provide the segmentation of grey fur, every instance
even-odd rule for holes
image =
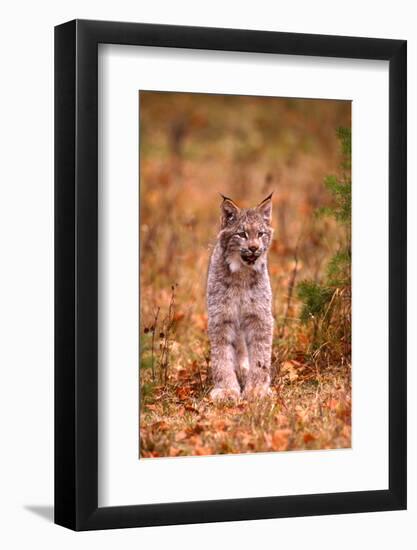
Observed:
[[[211,363],[214,385],[211,396],[215,400],[228,399],[260,397],[269,394],[272,338],[273,330],[272,297],[267,265],[267,252],[270,245],[273,231],[270,224],[271,220],[272,205],[271,194],[255,208],[241,209],[229,198],[223,196],[221,226],[209,266],[207,288],[208,320],[208,329],[211,346]]]

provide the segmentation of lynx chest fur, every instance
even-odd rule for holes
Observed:
[[[210,261],[207,286],[208,328],[211,347],[211,362],[214,386],[210,396],[214,399],[237,399],[242,395],[246,398],[261,397],[269,393],[272,337],[273,327],[271,290],[267,266],[267,253],[272,238],[271,217],[272,204],[270,195],[255,208],[249,209],[240,209],[232,200],[225,197],[222,206],[221,229]]]

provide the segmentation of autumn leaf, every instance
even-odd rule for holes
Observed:
[[[293,361],[285,361],[281,366],[281,370],[283,374],[284,374],[289,377],[290,382],[294,382],[298,378],[298,374],[296,371],[296,369]]]
[[[175,441],[178,442],[182,441],[188,437],[186,432],[184,431],[186,430],[181,430],[175,434]]]
[[[207,330],[207,316],[204,312],[203,314],[194,314],[192,318],[193,321],[196,326],[199,330],[203,331]]]
[[[230,420],[223,418],[221,419],[220,419],[213,421],[212,425],[214,430],[219,431],[223,431],[227,430],[230,426],[231,424]]]
[[[154,451],[151,452],[147,451],[143,451],[142,456],[145,458],[153,458],[160,457],[160,454],[158,452]]]
[[[254,448],[253,438],[253,434],[249,432],[245,431],[238,431],[237,430],[236,435],[241,443],[243,445],[251,450]]]
[[[200,445],[202,440],[201,439],[200,435],[196,434],[189,436],[189,440],[188,442],[192,445],[196,447]]]
[[[169,429],[170,428],[169,424],[165,421],[161,420],[163,421],[158,421],[153,423],[151,426],[152,429],[161,431],[165,431]]]
[[[179,455],[181,451],[180,450],[180,449],[174,447],[170,447],[169,452],[170,453],[168,453],[170,457],[175,457]]]
[[[327,403],[327,407],[332,410],[336,410],[337,409],[339,405],[339,401],[335,399],[331,398],[333,399],[329,399]]]
[[[352,431],[351,426],[347,425],[345,425],[342,430],[342,435],[349,440],[350,443],[351,437],[351,433]]]
[[[209,455],[213,454],[212,448],[208,446],[198,446],[198,444],[195,448],[195,454],[199,456],[202,456]]]
[[[281,428],[288,427],[289,421],[288,416],[280,413],[275,416],[277,425]]]
[[[289,436],[291,435],[291,429],[281,429],[275,431],[272,435],[271,442],[271,446],[274,451],[283,451],[287,449],[288,445]]]
[[[180,311],[174,313],[173,320],[177,322],[181,321],[185,316],[186,315],[182,312],[178,312]]]
[[[205,430],[205,428],[203,424],[197,423],[195,426],[187,428],[187,434],[191,435],[198,434],[199,434]]]
[[[300,406],[298,404],[295,408],[296,414],[298,419],[303,423],[305,423],[307,420],[309,416],[309,411],[307,408],[303,408]]]
[[[194,407],[190,405],[185,405],[185,410],[190,412],[197,413],[198,415],[199,411],[199,410]]]
[[[177,387],[175,391],[178,398],[182,400],[184,400],[190,397],[190,388],[185,386],[179,386],[181,387]]]
[[[306,444],[315,440],[316,438],[315,436],[310,433],[305,433],[303,437],[304,443],[306,443]]]

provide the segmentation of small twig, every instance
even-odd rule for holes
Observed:
[[[204,386],[201,372],[199,363],[200,362],[196,361],[197,368],[199,376],[199,377],[201,388],[202,393],[204,394]]]
[[[330,324],[331,319],[332,307],[334,302],[336,298],[340,293],[338,288],[336,288],[329,303],[323,316],[322,323],[324,323],[327,319],[326,327]]]
[[[158,306],[155,316],[154,321],[152,328],[152,333],[151,354],[151,362],[152,376],[153,382],[155,382],[155,378],[154,357],[154,348],[155,332],[156,332],[158,316],[159,316],[160,307]]]
[[[289,278],[288,289],[286,307],[285,313],[283,317],[284,320],[281,326],[279,337],[282,338],[284,334],[285,327],[287,323],[288,316],[291,304],[295,282],[297,274],[298,260],[298,253],[299,239],[298,239],[294,254],[294,265],[290,279]]]
[[[206,369],[206,383],[209,387],[210,386],[213,384],[212,376],[212,372],[210,366],[210,355],[208,354],[205,355]]]
[[[165,332],[162,333],[161,336],[164,340],[163,342],[159,360],[160,370],[160,379],[162,384],[166,385],[168,380],[168,365],[170,338],[170,333],[174,323],[175,301],[175,288],[173,285],[171,288],[171,298],[168,310],[168,313],[164,320],[163,325],[165,328]]]

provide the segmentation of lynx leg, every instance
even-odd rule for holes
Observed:
[[[270,395],[270,373],[271,359],[272,337],[272,319],[264,320],[252,314],[245,324],[246,326],[246,339],[248,348],[249,362],[250,366],[243,394],[245,398],[258,398]]]
[[[237,338],[236,347],[236,358],[237,374],[240,385],[243,390],[245,386],[249,370],[249,361],[248,352],[244,336],[241,331]]]
[[[231,324],[223,321],[221,329],[218,325],[210,330],[211,350],[211,364],[214,386],[210,394],[211,398],[216,401],[229,399],[236,400],[240,397],[240,387],[236,375],[235,367],[236,357],[234,338],[235,333]]]

